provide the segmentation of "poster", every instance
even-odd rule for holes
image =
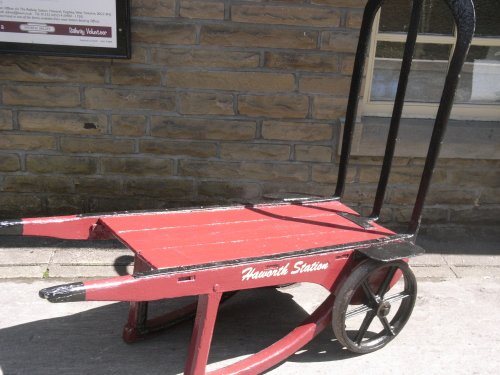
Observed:
[[[118,49],[123,38],[119,33],[124,33],[122,20],[125,13],[128,17],[128,9],[119,9],[128,6],[128,1],[117,0],[0,0],[0,43],[9,43],[26,45],[57,46],[67,46],[92,49]],[[54,51],[62,51],[61,48],[55,48]],[[51,48],[45,49],[50,52]]]

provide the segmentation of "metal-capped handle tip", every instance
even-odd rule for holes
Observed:
[[[39,296],[44,299],[46,299],[50,302],[54,303],[65,302],[72,302],[85,301],[86,299],[85,287],[83,283],[79,282],[75,283],[61,285],[43,289],[39,291]]]

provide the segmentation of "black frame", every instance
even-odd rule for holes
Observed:
[[[79,46],[61,45],[39,44],[0,42],[0,53],[40,55],[51,55],[64,56],[85,57],[118,58],[127,59],[131,57],[130,16],[130,0],[116,0],[117,32],[117,48],[83,47]]]
[[[451,111],[462,67],[464,63],[474,34],[476,20],[473,0],[444,0],[453,16],[457,29],[455,50],[449,66],[429,146],[425,164],[411,218],[408,227],[408,233],[417,234],[420,226],[424,205],[440,150]],[[375,17],[385,0],[368,0],[363,17],[354,66],[345,121],[338,175],[334,198],[341,199],[344,193],[353,137],[355,126],[365,63],[369,47],[370,38]],[[413,7],[393,110],[379,182],[372,212],[370,218],[375,221],[379,219],[384,200],[392,165],[405,98],[405,94],[413,58],[414,47],[416,42],[418,25],[424,0],[413,0]]]

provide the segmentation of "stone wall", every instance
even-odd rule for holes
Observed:
[[[0,217],[155,208],[260,200],[266,193],[297,192],[324,195],[332,194],[336,177],[341,120],[344,115],[364,0],[293,0],[259,1],[213,0],[132,0],[132,60],[120,60],[21,56],[2,56],[0,67]],[[435,177],[436,184],[429,201],[428,220],[442,222],[472,220],[483,221],[484,214],[499,218],[499,175],[492,172],[500,166],[498,161],[464,157],[458,160],[452,157],[441,162]],[[407,217],[423,159],[409,155],[397,158],[385,215],[386,221],[404,221]],[[353,159],[346,199],[366,213],[374,191],[380,156],[361,153]]]

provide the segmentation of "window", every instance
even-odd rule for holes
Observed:
[[[479,120],[500,120],[500,0],[475,0],[477,20],[476,33],[463,70],[456,95],[452,118]],[[434,117],[443,88],[446,71],[454,49],[456,31],[451,13],[443,0],[424,0],[424,4],[409,82],[403,117]],[[397,87],[406,34],[409,24],[412,3],[407,0],[392,0],[384,4],[375,21],[364,99],[364,115],[386,116],[390,115]]]

